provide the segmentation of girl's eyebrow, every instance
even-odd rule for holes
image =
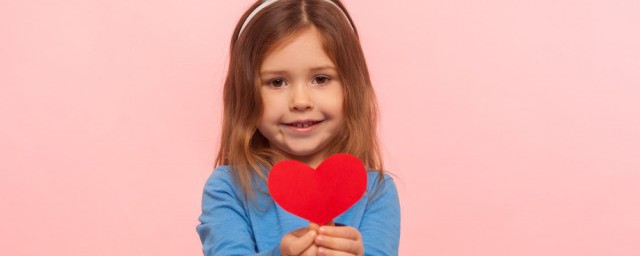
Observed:
[[[288,71],[284,70],[265,70],[260,72],[261,75],[272,74],[288,74]],[[326,65],[328,66],[322,66],[311,68],[310,71],[313,72],[324,70],[334,70],[335,72],[336,68],[335,67],[331,65]]]

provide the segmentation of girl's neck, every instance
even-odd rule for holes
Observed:
[[[299,161],[304,163],[314,169],[318,167],[323,160],[323,154],[318,153],[305,156],[299,156],[293,155],[286,153],[287,157],[290,159]]]

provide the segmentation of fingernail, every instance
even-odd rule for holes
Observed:
[[[310,231],[310,236],[312,237],[316,236],[316,232],[314,231]]]
[[[319,230],[322,234],[323,233],[326,231],[326,228],[322,227],[320,227]]]
[[[322,241],[324,239],[322,235],[319,235],[317,238],[318,241]]]

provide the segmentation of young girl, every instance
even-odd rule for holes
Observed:
[[[400,216],[398,196],[393,180],[383,170],[376,132],[378,112],[374,93],[356,29],[343,5],[338,0],[268,0],[256,2],[242,17],[237,25],[231,41],[230,63],[223,93],[224,107],[221,143],[214,170],[204,188],[202,211],[197,228],[205,255],[398,255]],[[361,159],[368,170],[368,185],[364,197],[331,223],[321,227],[289,213],[277,206],[267,192],[266,181],[269,170],[276,162],[286,159],[298,160],[315,169],[326,157],[343,152],[349,153]]]

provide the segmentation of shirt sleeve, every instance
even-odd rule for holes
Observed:
[[[398,194],[396,187],[391,177],[385,174],[384,179],[376,193],[372,191],[373,197],[366,207],[359,230],[362,236],[365,255],[398,255],[400,232],[400,210]],[[375,188],[376,180],[372,186]]]
[[[199,218],[200,224],[197,225],[196,229],[202,243],[204,256],[220,255],[228,256],[233,255],[280,255],[279,245],[267,251],[260,252],[256,252],[256,246],[249,220],[242,202],[239,198],[234,189],[230,173],[226,170],[217,168],[209,178],[204,189],[202,203],[202,213]]]

